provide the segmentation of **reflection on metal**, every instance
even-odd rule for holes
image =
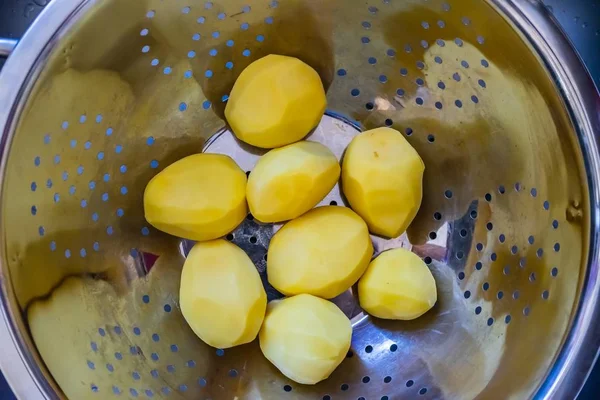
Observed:
[[[8,56],[13,50],[16,47],[17,41],[13,39],[8,39],[0,38],[0,56]]]
[[[543,397],[572,397],[579,389],[598,344],[591,336],[598,295],[596,233],[600,165],[594,134],[600,131],[592,109],[597,95],[572,49],[540,9],[526,1],[379,1],[375,2],[236,0],[197,3],[54,0],[8,61],[0,79],[0,124],[4,129],[2,176],[2,314],[0,338],[8,356],[0,362],[19,393],[28,398],[65,396],[69,398],[156,397],[203,398],[390,398],[403,397],[446,398]],[[189,244],[154,230],[143,219],[142,194],[148,180],[171,162],[204,149],[231,154],[248,171],[258,155],[234,140],[222,119],[224,105],[235,78],[248,63],[270,52],[297,56],[313,66],[326,84],[330,112],[315,133],[341,156],[346,141],[360,130],[389,125],[402,132],[421,155],[426,165],[423,207],[400,243],[377,239],[380,250],[399,245],[409,246],[429,264],[439,286],[438,305],[423,317],[411,322],[382,321],[363,315],[350,291],[336,301],[354,321],[352,352],[328,380],[315,386],[300,386],[284,378],[263,358],[256,343],[224,351],[205,346],[186,325],[178,308],[180,270]],[[264,252],[273,229],[247,219],[231,239],[249,251],[259,270],[265,271]],[[344,202],[336,191],[328,201]]]

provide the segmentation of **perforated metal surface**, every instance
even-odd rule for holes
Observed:
[[[105,2],[86,11],[89,15],[59,43],[26,105],[9,154],[3,209],[8,266],[16,298],[27,319],[39,355],[67,397],[74,398],[149,397],[168,398],[451,398],[528,397],[534,392],[552,364],[568,329],[587,252],[587,188],[575,133],[553,83],[535,55],[497,11],[483,2],[393,1],[362,2],[258,1],[240,2]],[[391,126],[403,132],[424,159],[426,167],[424,204],[403,242],[427,261],[439,284],[438,305],[424,317],[412,322],[381,321],[361,315],[350,292],[338,303],[355,323],[351,353],[329,380],[313,387],[304,387],[287,380],[265,361],[256,343],[225,351],[209,348],[191,333],[178,309],[179,272],[189,244],[154,231],[143,219],[142,192],[149,179],[172,161],[202,150],[231,153],[245,170],[251,149],[239,147],[223,130],[222,110],[236,75],[253,60],[270,52],[298,56],[318,70],[327,87],[330,113],[316,133],[325,139],[379,126]],[[264,271],[264,253],[270,231],[249,218],[232,236]],[[336,192],[325,202],[344,201]],[[341,155],[343,144],[332,147]]]

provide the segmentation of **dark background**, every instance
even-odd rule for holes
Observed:
[[[574,44],[591,73],[597,86],[600,86],[600,0],[543,0],[545,4]],[[19,39],[29,26],[50,0],[0,0],[0,37]],[[579,400],[600,398],[600,366],[597,366],[590,377],[580,396]],[[11,400],[15,399],[1,373],[0,374],[0,400]],[[0,57],[0,69],[5,61]]]

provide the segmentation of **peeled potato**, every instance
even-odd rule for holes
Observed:
[[[318,73],[309,66],[296,58],[277,55],[269,55],[254,62],[244,69],[236,81],[232,90],[225,109],[225,116],[235,135],[244,142],[262,148],[275,148],[299,141],[318,125],[324,113],[326,106],[325,92]]]
[[[363,310],[376,317],[385,319],[410,320],[417,318],[425,313],[433,307],[437,300],[436,284],[432,274],[424,262],[416,254],[404,249],[399,248],[382,252],[376,259],[371,262],[366,272],[360,279],[358,285],[359,302]]]
[[[275,289],[288,296],[306,293],[325,298],[332,298],[342,293],[353,285],[365,271],[373,254],[373,247],[366,224],[356,213],[345,207],[327,206],[314,209],[300,217],[289,222],[274,235],[269,245],[267,266],[268,280]]]
[[[350,347],[352,332],[351,322],[336,305],[328,301],[306,294],[300,295],[269,303],[264,323],[259,334],[260,347],[266,358],[272,363],[286,376],[296,382],[303,384],[315,384],[327,378],[344,359]]]
[[[340,168],[337,158],[327,147],[315,142],[302,141],[277,149],[271,150],[259,160],[248,179],[247,192],[248,205],[253,216],[262,222],[271,223],[284,221],[296,218],[316,206],[334,187],[340,176]]]
[[[342,182],[343,192],[352,207],[367,223],[372,233],[393,238],[404,232],[416,215],[422,200],[422,183],[425,166],[418,153],[398,131],[390,128],[378,128],[360,134],[353,139],[346,151],[342,166]]]
[[[146,220],[157,229],[182,238],[200,241],[216,239],[229,233],[243,221],[247,214],[247,206],[245,196],[247,178],[245,174],[229,156],[214,154],[196,154],[175,162],[154,177],[147,185],[144,195],[144,208]]]
[[[220,239],[213,241],[197,243],[192,249],[185,262],[182,273],[180,291],[180,303],[182,314],[194,332],[206,343],[214,347],[224,349],[250,342],[256,338],[264,318],[266,310],[267,300],[260,276],[253,263],[243,250],[226,240]]]

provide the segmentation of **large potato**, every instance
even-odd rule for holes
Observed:
[[[147,185],[144,195],[144,208],[146,220],[157,229],[176,236],[188,239],[202,241],[216,239],[229,233],[241,223],[247,214],[247,206],[245,196],[247,179],[245,174],[230,157],[216,154],[197,154],[182,159],[170,165],[152,179]]]
[[[182,314],[194,332],[206,343],[214,347],[223,349],[250,342],[256,338],[264,318],[266,310],[267,298],[258,272],[250,259],[242,249],[227,241],[220,239],[213,241],[197,243],[192,249],[185,262],[182,273],[180,291],[180,303]]]
[[[302,141],[277,149],[271,150],[258,161],[249,178],[247,188],[247,200],[251,213],[260,221],[267,223],[280,222],[296,218],[316,206],[334,187],[340,176],[340,167],[336,157],[326,146],[315,142]]]
[[[225,109],[225,116],[235,135],[244,142],[262,148],[275,148],[299,141],[318,125],[326,109],[326,99],[323,85],[317,72],[309,66],[296,58],[277,55],[269,55],[254,62],[244,69],[236,81],[232,90]]]
[[[287,296],[305,293],[325,298],[332,298],[342,293],[353,285],[365,271],[373,254],[373,247],[366,223],[355,213],[346,207],[327,206],[314,209],[300,217],[289,222],[276,233],[271,240],[268,252],[267,271],[269,283]]]
[[[372,233],[393,238],[404,232],[416,215],[422,200],[422,184],[424,169],[424,164],[417,152],[398,131],[390,128],[378,128],[360,134],[353,139],[346,151],[342,166],[342,182],[343,192],[352,207],[367,223]]]
[[[279,369],[285,376],[301,384],[315,384],[327,378],[344,359],[350,347],[352,332],[351,322],[336,305],[328,301],[306,294],[301,295],[269,303],[264,323],[259,334],[260,347],[265,357]]]
[[[426,264],[415,254],[407,250],[399,248],[382,252],[376,259],[371,262],[366,272],[360,279],[358,285],[359,302],[363,310],[376,317],[385,319],[406,320],[412,320],[422,315],[432,308],[437,300],[436,284],[432,274]]]

